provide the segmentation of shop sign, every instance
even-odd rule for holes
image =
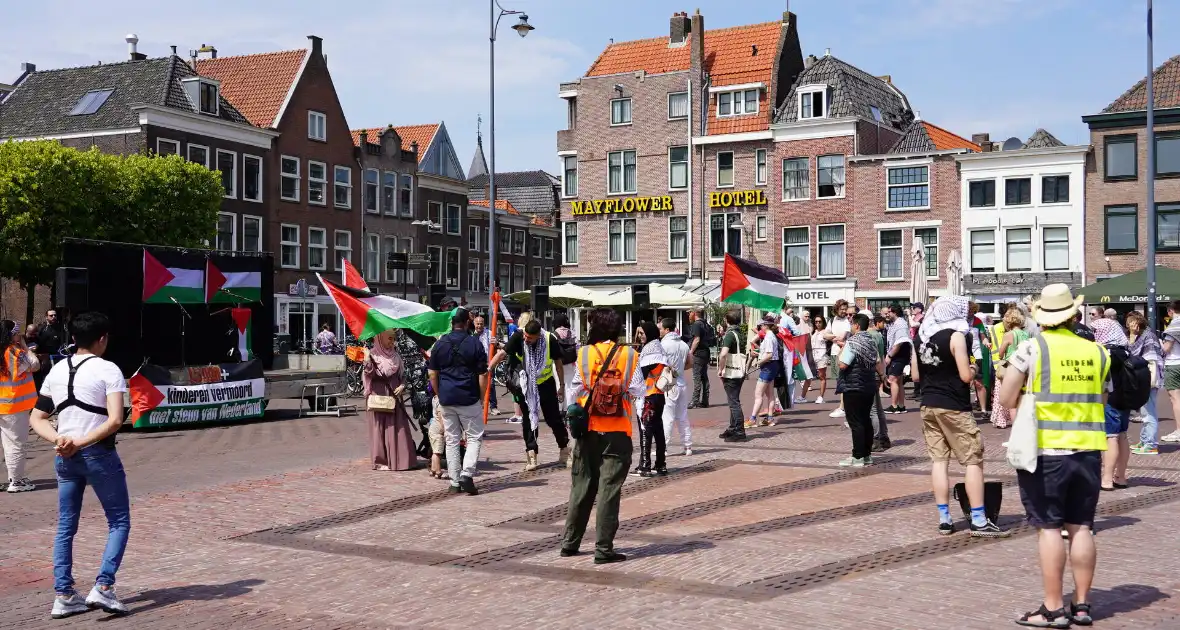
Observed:
[[[664,196],[616,198],[584,201],[578,200],[570,201],[573,216],[618,213],[649,212],[669,211],[673,210],[673,198],[669,195]]]
[[[1120,295],[1112,296],[1109,295],[1100,297],[1099,302],[1104,303],[1146,303],[1148,298],[1146,295]],[[1165,294],[1157,294],[1156,299],[1157,303],[1167,303],[1172,301],[1172,296]]]
[[[316,297],[318,294],[319,285],[308,283],[303,280],[299,280],[304,284],[303,288],[305,292],[305,296],[300,296],[300,287],[298,283],[289,284],[288,295],[290,296],[303,297]]]
[[[711,192],[709,196],[709,208],[725,208],[737,206],[748,206],[767,205],[768,201],[762,189],[755,190],[737,191],[733,192],[725,191],[721,192],[717,191]]]
[[[789,305],[830,305],[841,299],[851,302],[854,297],[854,289],[846,288],[799,288],[788,290],[787,299]]]
[[[1060,283],[1075,287],[1081,284],[1081,274],[1070,272],[1051,272],[1045,273],[979,274],[968,274],[964,276],[964,287],[970,294],[1032,294],[1040,291],[1049,284]]]

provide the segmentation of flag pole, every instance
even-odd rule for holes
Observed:
[[[491,297],[491,318],[490,327],[488,331],[489,336],[488,359],[489,365],[496,350],[496,332],[498,328],[498,321],[500,301],[500,295],[498,290],[494,290]],[[494,375],[490,372],[488,374],[488,382],[483,393],[483,415],[484,423],[487,424],[488,420],[490,405],[490,393],[492,388]]]
[[[1157,330],[1156,256],[1157,248],[1157,234],[1155,198],[1154,193],[1156,167],[1155,162],[1154,101],[1153,76],[1154,72],[1153,55],[1153,21],[1152,0],[1147,0],[1147,66],[1146,89],[1146,135],[1147,139],[1146,158],[1147,165],[1146,180],[1147,252],[1146,278],[1148,291],[1146,308],[1150,330]]]

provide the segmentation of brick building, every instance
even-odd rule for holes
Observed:
[[[534,286],[552,284],[558,266],[557,228],[550,217],[529,215],[518,210],[510,200],[500,198],[496,203],[496,227],[499,234],[497,245],[497,286],[503,295],[529,290]],[[472,200],[470,204],[468,216],[472,224],[481,226],[487,235],[487,200]],[[488,260],[485,240],[481,258],[483,267],[487,270]],[[485,280],[483,291],[487,290]]]
[[[352,130],[352,138],[360,154],[361,165],[363,257],[359,262],[358,267],[371,290],[378,293],[405,294],[408,299],[411,286],[415,295],[419,293],[412,272],[403,277],[404,271],[393,269],[388,263],[388,254],[394,252],[412,252],[414,243],[421,229],[413,224],[415,214],[413,194],[418,162],[419,145],[414,138],[407,142],[395,127]]]

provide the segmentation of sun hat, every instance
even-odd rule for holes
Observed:
[[[1085,297],[1080,295],[1075,298],[1067,285],[1058,283],[1045,286],[1041,293],[1040,299],[1034,303],[1032,315],[1034,320],[1041,326],[1055,326],[1070,320],[1076,315]]]

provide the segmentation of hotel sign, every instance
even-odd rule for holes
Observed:
[[[583,201],[579,200],[570,201],[573,216],[619,213],[650,212],[669,211],[673,210],[673,198],[669,196],[657,196],[653,197],[631,197]]]
[[[762,189],[752,190],[729,192],[711,192],[709,195],[709,208],[725,208],[737,206],[748,206],[767,205],[768,201]]]

